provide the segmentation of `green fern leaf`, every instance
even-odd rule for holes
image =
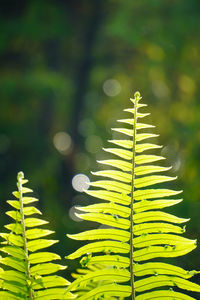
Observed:
[[[76,296],[66,290],[66,289],[70,282],[59,276],[51,275],[58,271],[67,268],[51,261],[59,259],[61,258],[56,254],[49,252],[37,251],[46,248],[57,242],[56,240],[47,239],[43,238],[53,233],[53,231],[36,227],[49,223],[37,217],[33,217],[31,216],[37,214],[41,215],[41,212],[33,206],[27,206],[38,200],[32,197],[25,197],[23,193],[29,193],[33,190],[24,187],[23,184],[27,182],[24,178],[22,171],[18,175],[17,186],[19,190],[12,194],[18,199],[6,201],[15,209],[10,211],[6,214],[16,221],[5,226],[5,228],[10,231],[7,233],[0,233],[0,237],[5,241],[1,242],[0,252],[4,253],[0,257],[0,264],[5,267],[0,269],[0,299],[28,299],[43,299],[48,300],[59,299],[72,299]]]
[[[124,135],[125,139],[108,141],[118,147],[103,149],[116,157],[98,161],[99,163],[110,167],[109,169],[91,173],[94,175],[106,179],[90,182],[90,189],[86,191],[87,194],[102,200],[101,203],[89,205],[85,207],[76,207],[81,213],[77,214],[80,219],[96,222],[109,228],[99,228],[67,236],[73,239],[91,241],[66,257],[70,259],[81,258],[81,265],[90,269],[81,272],[67,290],[77,292],[79,299],[111,299],[111,297],[124,298],[131,297],[132,300],[175,299],[191,300],[194,299],[182,293],[169,290],[169,287],[177,286],[184,290],[200,292],[200,286],[187,280],[198,272],[194,271],[187,271],[179,267],[160,262],[157,258],[182,256],[196,248],[196,241],[180,236],[186,229],[180,225],[190,220],[161,211],[161,209],[181,203],[182,199],[175,199],[169,198],[183,192],[160,187],[160,184],[177,179],[176,178],[159,174],[170,169],[157,164],[165,158],[160,156],[142,153],[162,146],[145,141],[158,135],[141,130],[155,127],[138,121],[149,114],[140,112],[140,108],[146,105],[138,103],[141,99],[139,92],[135,92],[135,98],[130,100],[134,104],[134,108],[124,110],[133,114],[133,118],[122,119],[117,121],[127,124],[132,128],[113,128],[113,130]],[[97,265],[101,265],[101,269],[95,269]],[[159,183],[159,189],[153,186]],[[80,293],[82,288],[86,293]],[[147,262],[155,258],[156,261]]]
[[[100,271],[105,267],[100,264],[95,264],[97,265],[92,265],[85,269],[77,269],[77,272],[71,274],[73,278],[77,279],[81,282],[79,286],[79,288],[76,293],[77,295],[77,299],[87,299],[87,297],[93,296],[93,299],[99,299],[103,298],[102,293],[102,281],[94,280],[90,277],[93,272],[97,272],[100,277]],[[109,300],[113,300],[118,299],[122,300],[125,298],[123,297],[118,298],[114,297],[116,289],[112,286],[114,286],[117,288],[118,285],[114,284],[110,284],[110,281],[108,276],[106,280],[103,281],[105,286],[106,285],[107,285],[106,289],[110,289]],[[85,283],[80,280],[83,275],[87,275],[87,278],[91,278],[89,283]],[[126,292],[129,296],[130,294],[130,290],[128,294],[128,292],[125,288],[123,292]],[[96,292],[92,293],[93,289]],[[130,287],[126,287],[129,289],[130,289]]]

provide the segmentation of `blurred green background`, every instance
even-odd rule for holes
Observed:
[[[127,117],[122,110],[130,105],[129,99],[135,90],[139,90],[152,115],[147,120],[157,126],[154,132],[161,134],[157,141],[164,146],[160,153],[168,158],[166,165],[174,166],[169,174],[179,179],[171,185],[174,189],[184,189],[184,203],[172,209],[174,213],[182,217],[192,217],[187,227],[187,237],[200,238],[200,88],[200,2],[196,0],[145,0],[139,1],[123,0],[70,0],[44,1],[36,0],[25,1],[0,0],[0,179],[1,227],[10,220],[4,214],[8,207],[6,202],[15,188],[16,175],[18,171],[23,170],[36,194],[40,199],[38,206],[42,210],[44,218],[50,221],[49,228],[56,230],[56,238],[60,239],[60,243],[54,246],[55,251],[63,256],[77,248],[81,244],[65,238],[65,233],[76,232],[94,226],[86,222],[81,222],[74,216],[74,205],[90,203],[92,199],[77,191],[77,184],[87,177],[73,177],[78,174],[90,175],[90,171],[99,168],[96,164],[96,159],[108,157],[101,150],[102,146],[109,146],[107,140],[112,137],[111,127],[116,126],[115,119]],[[176,260],[187,268],[196,268],[200,270],[199,246],[193,253]],[[74,262],[68,272],[75,268]]]

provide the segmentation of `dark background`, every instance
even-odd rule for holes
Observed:
[[[161,134],[157,142],[163,145],[162,154],[167,157],[167,163],[173,167],[169,174],[179,179],[171,186],[175,189],[184,189],[184,202],[171,210],[177,215],[183,217],[191,217],[186,236],[197,239],[200,235],[200,132],[199,128],[200,110],[199,84],[200,80],[200,0],[176,0],[172,1],[146,0],[139,1],[127,0],[92,0],[22,1],[0,0],[0,179],[1,227],[10,221],[4,212],[9,209],[6,203],[15,187],[17,171],[22,170],[30,181],[29,186],[34,189],[34,195],[40,198],[38,206],[42,211],[44,219],[50,220],[49,228],[56,230],[56,237],[61,242],[52,248],[63,257],[74,250],[81,244],[65,238],[65,233],[77,232],[92,226],[89,222],[74,222],[74,210],[69,208],[77,204],[87,204],[91,200],[81,193],[76,192],[72,186],[72,178],[80,173],[90,176],[90,170],[97,170],[96,159],[107,157],[101,151],[102,146],[108,146],[107,139],[111,138],[112,133],[110,127],[115,126],[115,119],[127,117],[121,110],[130,106],[129,98],[136,90],[140,91],[151,115],[147,120],[157,126],[154,132]],[[200,270],[199,247],[190,254],[177,260],[183,267]],[[68,272],[76,267],[73,263]]]

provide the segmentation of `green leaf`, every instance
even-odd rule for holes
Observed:
[[[0,299],[3,300],[9,300],[7,299],[12,300],[21,300],[22,298],[16,295],[17,294],[12,292],[6,291],[0,291]]]
[[[138,155],[137,157],[136,155],[135,162],[137,165],[140,164],[145,164],[161,160],[165,159],[164,157],[155,155]]]
[[[143,166],[135,167],[135,174],[138,176],[149,174],[160,172],[163,172],[168,170],[172,168],[170,167],[164,167],[152,165],[147,165],[149,166]]]
[[[115,229],[96,229],[92,230],[91,230],[83,232],[76,234],[66,235],[72,239],[79,240],[91,240],[110,239],[117,240],[119,241],[126,242],[130,239],[130,235],[127,231]]]
[[[155,223],[151,222],[149,223],[143,223],[135,225],[134,224],[133,230],[134,228],[134,235],[138,236],[139,235],[143,235],[149,233],[167,233],[171,232],[172,233],[181,234],[185,232],[185,229],[175,225],[173,225],[169,223],[163,223],[157,222]]]
[[[0,272],[0,278],[9,281],[7,280],[11,281],[15,281],[22,284],[23,285],[26,279],[26,278],[25,274],[22,273],[18,271],[14,270],[5,270],[7,271]]]
[[[16,211],[8,211],[5,213],[16,221],[19,222],[21,221],[21,216],[20,212]]]
[[[192,244],[196,245],[196,240],[191,240],[184,237],[170,234],[166,234],[162,233],[163,234],[149,234],[140,236],[133,239],[134,247],[137,248],[142,248],[154,245],[163,245],[161,244],[168,245],[176,246],[181,245],[188,245]]]
[[[59,255],[57,254],[52,253],[48,252],[40,252],[36,253],[33,253],[29,255],[29,260],[31,264],[36,264],[45,262],[49,262],[54,260],[61,259]]]
[[[39,215],[43,214],[36,208],[31,206],[27,207],[24,207],[24,215],[27,216],[34,214],[41,214]]]
[[[104,151],[107,152],[114,154],[122,158],[127,160],[131,160],[132,158],[132,152],[127,150],[115,148],[103,148]]]
[[[27,246],[29,251],[34,252],[40,249],[46,248],[58,242],[58,240],[50,240],[42,239],[39,239],[35,240],[27,242]]]
[[[35,279],[32,285],[33,289],[41,289],[45,288],[45,289],[50,287],[54,287],[65,286],[69,284],[69,282],[65,279],[59,276],[55,275],[50,275],[52,276],[44,276],[40,278]]]
[[[129,205],[131,200],[131,199],[128,195],[122,194],[117,193],[103,190],[89,190],[85,191],[87,194],[97,198],[112,202],[118,203],[120,204]]]
[[[125,286],[116,284],[111,284],[107,285],[101,286],[91,290],[91,291],[86,294],[85,294],[78,298],[81,300],[87,300],[98,299],[96,298],[97,296],[99,300],[100,299],[101,295],[103,298],[107,297],[107,299],[111,299],[112,296],[125,297],[129,297],[131,294],[131,289],[129,286]]]
[[[16,270],[20,271],[25,273],[26,269],[26,266],[24,261],[15,257],[11,257],[7,256],[9,257],[0,258],[0,263],[13,268]]]
[[[66,266],[64,266],[53,263],[47,262],[49,263],[38,264],[32,267],[31,268],[30,270],[32,275],[34,276],[37,275],[46,275],[57,272],[57,271],[66,269]]]
[[[73,253],[67,256],[68,259],[72,259],[77,258],[88,253],[95,253],[99,252],[110,253],[129,253],[129,245],[126,243],[119,242],[115,241],[103,241],[99,242],[94,242],[83,246],[77,250]]]
[[[76,207],[77,209],[81,211],[87,212],[98,213],[96,212],[104,213],[108,213],[113,214],[126,218],[128,218],[130,214],[130,208],[120,205],[113,203],[100,203],[96,204],[90,205],[83,207]]]
[[[109,142],[122,147],[128,149],[132,149],[133,145],[133,141],[132,140],[128,140],[122,139],[124,140],[108,140],[108,142]]]
[[[171,265],[171,264],[164,263],[160,263],[152,262],[154,263],[135,264],[134,267],[135,276],[157,275],[172,275],[181,277],[186,279],[190,278],[194,275],[198,273],[197,271],[187,271],[179,267]]]
[[[98,163],[107,165],[112,166],[113,166],[124,171],[131,171],[131,165],[132,167],[131,163],[130,163],[126,161],[114,159],[109,159],[111,160],[103,160],[97,161]]]
[[[13,207],[13,208],[20,209],[20,202],[15,200],[7,200],[7,203]]]
[[[93,221],[102,224],[106,225],[111,226],[122,229],[128,229],[130,225],[130,222],[126,219],[117,217],[116,215],[110,216],[112,215],[108,215],[101,213],[86,213],[84,214],[76,214],[76,216],[84,220]]]
[[[26,217],[25,222],[26,227],[34,227],[46,224],[48,224],[48,222],[41,219],[35,218],[27,218]]]
[[[141,292],[155,288],[163,286],[176,286],[183,289],[191,291],[200,292],[200,286],[196,284],[185,279],[173,276],[157,275],[158,276],[154,276],[139,280],[135,282],[135,285],[136,291]]]
[[[91,172],[93,175],[107,177],[118,180],[123,182],[127,182],[130,183],[132,178],[131,174],[119,171],[113,170],[104,170],[106,171]]]
[[[12,232],[16,233],[17,234],[21,234],[23,229],[21,224],[19,223],[13,223],[3,226]]]
[[[111,277],[115,282],[126,282],[130,280],[130,273],[126,270],[119,269],[121,270],[113,269],[109,269],[107,270],[100,270],[92,272],[80,277],[71,284],[68,289],[71,291],[75,290],[77,286],[83,286],[87,284],[87,282],[92,280],[94,282],[101,280],[107,280],[109,281]]]
[[[184,255],[190,252],[196,248],[196,246],[197,245],[193,244],[184,245],[179,245],[175,247],[166,245],[164,246],[152,246],[138,250],[137,249],[134,253],[134,259],[136,262],[149,260],[149,259],[161,257],[176,257]]]
[[[23,204],[28,204],[39,201],[37,198],[33,197],[23,197]]]
[[[158,198],[171,196],[176,195],[180,193],[182,193],[182,191],[177,191],[166,189],[147,189],[145,190],[139,190],[135,191],[134,196],[136,201],[140,200],[153,199]]]
[[[5,246],[0,248],[0,252],[1,251],[7,254],[11,255],[16,258],[20,259],[24,259],[25,257],[25,255],[24,250],[19,247],[12,245],[14,246]]]
[[[21,283],[13,282],[3,281],[0,287],[1,289],[5,290],[9,290],[11,292],[18,293],[16,294],[21,295],[22,299],[24,299],[25,298],[27,293],[28,293],[28,287],[20,284]]]
[[[178,223],[179,224],[184,223],[190,220],[191,219],[186,219],[177,217],[171,214],[166,213],[161,211],[149,211],[147,212],[142,212],[137,214],[136,213],[134,217],[134,221],[136,224],[140,223],[156,221],[162,221],[174,223]]]
[[[11,233],[0,233],[0,236],[6,240],[8,244],[10,243],[16,246],[22,247],[24,245],[24,241],[22,237],[23,236],[13,234]]]
[[[139,213],[144,211],[156,209],[159,209],[175,205],[181,202],[184,199],[171,200],[173,199],[158,199],[160,200],[149,201],[145,200],[139,201],[141,202],[134,203],[134,209],[135,213]]]
[[[156,175],[154,176],[148,176],[136,179],[135,180],[135,187],[138,188],[144,187],[160,183],[174,180],[178,177],[172,177],[160,175]]]
[[[89,185],[92,186],[103,188],[107,190],[109,190],[117,192],[124,194],[129,194],[131,191],[131,189],[129,185],[115,181],[111,180],[102,180],[100,181],[90,182]]]
[[[161,299],[166,299],[181,300],[197,300],[187,295],[177,292],[170,290],[162,290],[164,291],[158,290],[160,291],[155,291],[139,295],[138,297],[137,295],[137,300],[144,300]]]
[[[114,268],[119,267],[124,268],[128,268],[130,264],[129,258],[117,255],[113,255],[109,254],[110,255],[100,255],[92,257],[91,255],[85,256],[80,261],[82,266],[85,267],[87,266],[88,267],[92,265],[99,265],[97,264],[108,266],[114,266]]]
[[[154,149],[158,149],[162,148],[162,146],[155,144],[148,143],[144,143],[142,144],[136,145],[136,147],[135,151],[138,153],[139,153],[149,150]]]
[[[69,299],[73,299],[77,297],[74,295],[62,288],[49,288],[49,289],[38,291],[37,290],[34,294],[34,300],[58,300]]]
[[[26,235],[27,239],[34,239],[46,236],[51,234],[55,232],[54,231],[43,229],[37,228],[33,228],[35,229],[30,229],[26,231]]]

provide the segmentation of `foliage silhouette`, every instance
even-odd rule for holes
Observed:
[[[132,114],[133,118],[122,119],[117,122],[128,124],[131,128],[113,128],[113,130],[131,138],[109,140],[109,142],[119,147],[103,149],[107,152],[120,157],[97,161],[112,168],[92,173],[105,179],[89,183],[93,189],[86,190],[87,194],[102,200],[98,203],[76,208],[83,214],[77,214],[81,219],[96,222],[103,225],[98,229],[94,229],[76,234],[68,234],[69,238],[90,242],[66,257],[70,260],[82,257],[81,262],[82,266],[88,267],[87,271],[78,276],[68,288],[69,291],[75,291],[79,295],[78,299],[111,299],[111,297],[129,297],[133,300],[168,299],[191,300],[193,298],[181,292],[173,291],[171,287],[177,287],[184,290],[200,292],[200,286],[188,280],[198,272],[194,271],[187,271],[179,267],[166,263],[160,262],[157,258],[176,257],[184,255],[196,248],[196,241],[180,236],[186,229],[179,225],[189,220],[161,211],[161,209],[180,203],[183,199],[175,199],[169,198],[183,192],[165,188],[151,188],[150,186],[177,179],[159,174],[170,169],[153,163],[163,160],[165,157],[142,153],[148,150],[159,149],[159,145],[143,142],[147,139],[152,138],[157,134],[148,133],[146,129],[155,127],[138,121],[149,114],[143,113],[139,110],[147,105],[140,103],[141,98],[140,93],[136,92],[132,101],[134,108],[125,109],[125,111]],[[80,293],[81,289],[88,292]],[[101,266],[99,270],[96,266]]]

